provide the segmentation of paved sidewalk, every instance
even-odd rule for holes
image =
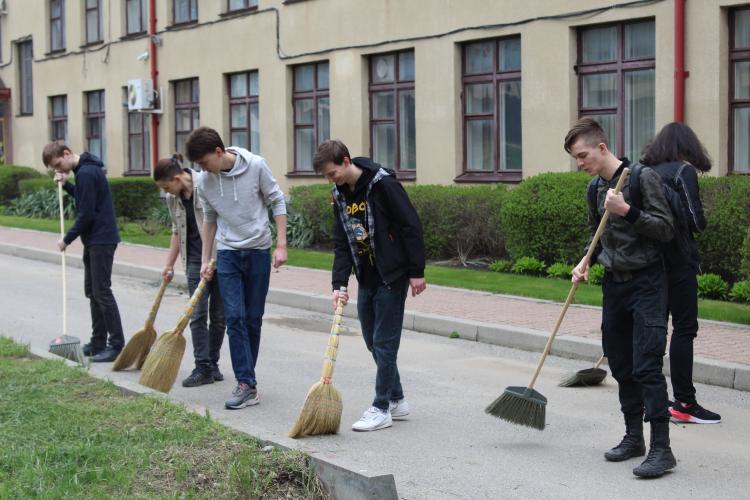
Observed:
[[[455,319],[507,325],[537,330],[544,332],[550,331],[560,312],[561,305],[545,301],[512,297],[483,292],[478,292],[431,285],[420,297],[408,297],[406,306],[407,311],[432,314]],[[695,355],[719,361],[750,365],[750,326],[701,320],[699,333],[695,343]],[[330,272],[295,267],[290,264],[271,274],[271,288],[326,295],[330,293]],[[581,337],[591,339],[600,339],[600,308],[574,305],[568,311],[559,332],[558,337]],[[4,228],[0,227],[0,244],[10,244],[41,250],[54,251],[59,237],[52,233]],[[116,252],[115,261],[149,267],[162,268],[167,250],[141,245],[121,244]],[[80,258],[82,247],[78,239],[68,250],[69,258]],[[350,294],[356,298],[356,279],[352,278],[350,282]]]

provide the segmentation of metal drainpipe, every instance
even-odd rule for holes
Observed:
[[[155,90],[158,90],[158,71],[156,45],[154,39],[156,35],[156,0],[149,0],[149,53],[151,79]],[[157,164],[159,157],[158,139],[159,117],[157,113],[151,113],[151,141],[152,163],[152,168]],[[163,100],[161,94],[158,99]]]
[[[689,72],[685,71],[685,0],[674,0],[675,4],[675,63],[674,86],[674,122],[684,122],[685,88],[685,79],[689,76]]]

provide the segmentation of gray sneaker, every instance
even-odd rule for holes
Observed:
[[[251,387],[247,384],[240,382],[232,393],[232,397],[225,402],[225,407],[228,409],[240,409],[249,406],[257,405],[259,402],[258,392],[256,387]]]

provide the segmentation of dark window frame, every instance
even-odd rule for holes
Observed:
[[[197,122],[200,123],[200,90],[198,77],[176,80],[172,81],[174,93],[174,128],[175,150],[179,144],[179,140],[183,135],[186,139],[194,129],[193,127],[188,130],[177,129],[179,125],[178,114],[179,111],[190,110],[190,122],[192,127],[196,120],[197,114]],[[190,92],[191,100],[184,102],[177,101],[179,94],[177,90],[177,85],[189,83],[191,87]],[[195,95],[196,87],[197,88],[198,101],[193,101],[191,96]]]
[[[57,53],[66,51],[65,20],[65,0],[48,0],[49,18],[49,30],[50,38],[49,53]],[[60,48],[54,48],[53,30],[53,26],[56,22],[60,22]],[[52,2],[60,2],[60,17],[53,17],[52,6]]]
[[[504,41],[515,40],[521,41],[521,36],[517,34],[509,36],[480,40],[467,41],[461,45],[461,96],[462,132],[463,147],[462,156],[462,173],[453,180],[458,183],[469,182],[493,182],[516,183],[522,181],[523,169],[511,170],[501,169],[500,155],[501,133],[499,120],[500,116],[500,84],[504,82],[522,82],[522,64],[520,70],[501,71],[498,67],[498,56],[499,44]],[[493,122],[493,139],[495,143],[493,159],[494,166],[492,171],[467,169],[468,157],[468,122],[476,120],[486,120],[491,118]],[[489,73],[468,75],[467,70],[468,60],[466,56],[466,48],[474,43],[493,42],[495,46],[493,54],[493,71]],[[493,87],[493,112],[481,114],[475,113],[467,114],[466,88],[469,85],[479,83],[491,83]]]
[[[127,0],[125,4],[125,24],[126,37],[141,35],[147,32],[147,21],[146,4],[145,0]],[[130,22],[131,20],[129,16],[128,2],[137,2],[139,11],[139,17],[138,21],[141,29],[138,31],[131,30]]]
[[[251,114],[251,105],[256,103],[259,107],[259,94],[252,95],[250,89],[250,85],[251,77],[254,73],[258,78],[258,70],[250,70],[248,71],[230,73],[226,75],[227,94],[229,103],[229,110],[228,117],[229,121],[230,143],[232,135],[236,132],[246,132],[248,139],[248,143],[244,145],[236,144],[232,144],[243,147],[258,155],[259,151],[255,151],[251,148],[252,142],[252,134],[253,132]],[[247,96],[232,97],[231,81],[232,77],[244,75],[246,79]],[[247,124],[245,128],[233,127],[232,122],[232,106],[245,105],[246,121]]]
[[[106,156],[105,109],[105,89],[98,89],[84,92],[84,99],[86,106],[85,119],[87,152],[91,152],[91,139],[99,139],[101,142],[101,152],[100,159],[104,161]],[[99,100],[99,111],[91,112],[89,104],[91,96],[97,96]],[[92,133],[93,124],[93,120],[101,120],[100,131],[100,135],[96,135]]]
[[[123,173],[123,176],[151,176],[151,171],[149,167],[151,147],[151,136],[150,129],[151,115],[136,111],[128,110],[127,87],[123,87],[123,106],[125,113],[126,120],[125,129],[127,130],[126,151],[127,159]],[[143,167],[141,170],[132,168],[133,164],[133,160],[131,156],[131,145],[132,137],[141,137],[141,160]],[[131,128],[131,116],[140,115],[140,130],[135,130]]]
[[[84,11],[85,37],[85,45],[90,45],[99,43],[103,41],[102,24],[102,7],[101,0],[96,0],[96,7],[88,7],[88,0],[84,0]],[[90,39],[88,20],[89,13],[95,11],[96,11],[97,27],[97,37],[94,39]]]
[[[34,111],[33,72],[33,40],[17,43],[19,66],[19,116],[32,116]],[[28,78],[30,82],[31,91],[28,96],[25,90],[25,69],[26,61],[23,54],[25,47],[28,47]],[[28,99],[28,109],[25,107]]]
[[[734,148],[735,148],[735,123],[734,115],[736,110],[750,107],[750,98],[743,99],[734,97],[735,91],[735,63],[743,61],[750,61],[750,48],[743,48],[739,49],[735,48],[735,16],[737,12],[744,11],[750,11],[749,6],[730,9],[728,18],[729,24],[729,89],[728,96],[729,111],[728,115],[729,125],[728,156],[728,164],[727,175],[750,175],[750,172],[740,171],[736,171],[735,166]]]
[[[316,150],[319,145],[319,135],[318,131],[319,127],[318,119],[319,115],[319,100],[325,98],[329,98],[329,110],[330,108],[330,82],[327,88],[320,88],[318,80],[318,69],[319,65],[328,65],[329,69],[329,83],[330,81],[330,61],[324,60],[292,66],[292,77],[293,81],[292,96],[293,130],[293,144],[294,154],[293,171],[289,172],[286,176],[320,176],[312,170],[304,170],[298,169],[297,152],[297,130],[302,129],[313,129],[314,146],[312,150]],[[313,90],[300,91],[296,89],[296,80],[295,73],[296,69],[305,66],[313,66]],[[313,100],[313,124],[304,124],[297,123],[297,115],[296,111],[297,101],[311,99]]]
[[[258,0],[243,0],[246,5],[242,7],[236,8],[231,8],[231,0],[226,0],[226,8],[225,12],[230,14],[249,12],[253,11],[258,10]],[[250,5],[251,1],[255,1],[255,5]]]
[[[599,24],[582,27],[577,30],[577,60],[574,68],[577,78],[578,101],[577,106],[579,118],[594,115],[611,114],[615,116],[617,133],[616,140],[617,150],[612,152],[618,157],[624,157],[625,137],[624,115],[625,101],[625,72],[649,69],[656,69],[656,54],[651,58],[625,59],[625,26],[651,21],[655,23],[654,18],[642,18],[631,20]],[[590,29],[598,29],[612,27],[617,27],[617,53],[616,60],[611,62],[582,63],[583,37],[583,32]],[[608,74],[614,72],[617,76],[617,107],[583,108],[583,75]]]
[[[67,94],[61,94],[59,95],[49,96],[49,106],[50,140],[52,141],[61,140],[67,143],[68,129],[68,109]],[[63,100],[64,115],[55,115],[55,102],[58,98]],[[61,125],[64,132],[61,138],[57,133]]]
[[[415,79],[409,80],[400,80],[400,54],[415,53],[413,49],[373,54],[368,56],[368,82],[369,118],[370,157],[373,158],[374,130],[373,126],[379,124],[393,124],[395,128],[396,139],[395,148],[395,164],[388,167],[394,169],[398,178],[402,180],[416,180],[416,163],[414,169],[401,169],[401,152],[400,93],[406,91],[411,91],[415,93]],[[375,57],[394,55],[394,78],[393,82],[373,83],[373,63]],[[394,117],[373,119],[373,94],[381,92],[393,92],[395,96],[394,105]]]
[[[199,14],[198,7],[198,0],[186,0],[189,2],[188,7],[189,14],[187,20],[178,21],[176,17],[177,11],[177,4],[178,0],[172,0],[172,26],[183,26],[197,23]],[[195,18],[192,17],[193,5],[195,5]]]

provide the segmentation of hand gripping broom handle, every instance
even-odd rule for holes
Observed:
[[[194,309],[200,300],[204,292],[209,280],[205,278],[202,278],[198,286],[194,292],[187,307],[186,308],[176,327],[173,331],[173,334],[180,336],[188,324],[192,315]],[[212,258],[208,265],[208,271],[214,270],[215,262]]]
[[[67,297],[66,274],[66,252],[61,250],[62,278],[62,303],[63,323],[62,334],[63,336],[67,335]],[[60,228],[61,238],[64,238],[65,234],[63,204],[63,194],[62,181],[58,183],[58,202],[59,208]]]
[[[342,302],[341,298],[339,298],[335,311],[328,342],[320,381],[324,384],[330,384],[331,382],[339,344],[340,324],[341,324],[344,304]],[[340,292],[346,293],[348,288],[341,286]]]
[[[164,294],[169,281],[163,280],[158,291],[154,302],[151,309],[148,317],[146,321],[145,326],[147,328],[153,325]]]
[[[548,340],[535,372],[527,389],[533,389],[534,385],[549,352],[552,344],[568,308],[572,301],[576,292],[580,282],[575,282],[571,287],[565,303],[554,328]],[[605,210],[588,250],[584,258],[581,262],[583,270],[587,266],[603,232],[609,217],[609,210]],[[629,169],[625,168],[621,174],[615,187],[615,194],[619,194],[625,180],[629,173]]]

